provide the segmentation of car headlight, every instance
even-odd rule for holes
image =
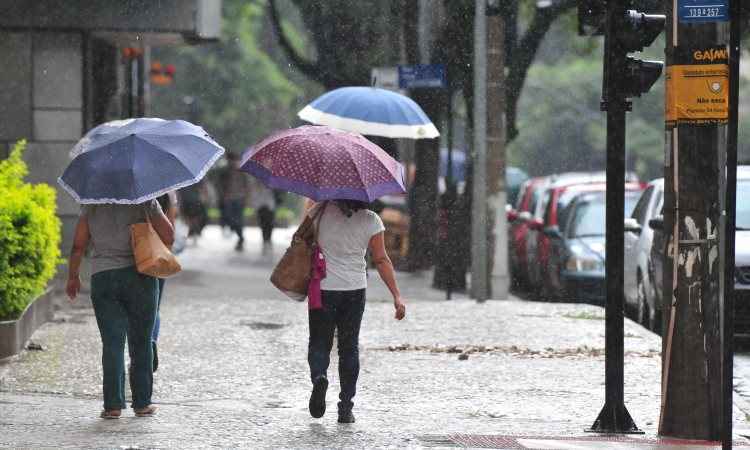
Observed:
[[[567,271],[575,272],[588,271],[604,271],[604,265],[600,258],[593,255],[572,255],[567,261],[565,266]]]

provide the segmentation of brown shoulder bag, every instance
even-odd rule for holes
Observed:
[[[317,230],[328,202],[324,202],[313,217],[306,216],[293,236],[292,241],[273,271],[270,280],[273,285],[289,297],[300,302],[306,299],[311,276],[313,251],[317,241]],[[317,219],[318,226],[314,226]]]

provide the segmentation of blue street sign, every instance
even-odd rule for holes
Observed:
[[[431,64],[427,65],[398,65],[399,88],[404,89],[427,88],[443,88],[447,87],[447,78],[445,65],[441,64]]]
[[[678,15],[680,22],[716,22],[729,20],[729,15],[728,0],[678,0]]]

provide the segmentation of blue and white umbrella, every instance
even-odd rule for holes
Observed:
[[[342,130],[367,135],[395,138],[408,138],[412,139],[433,138],[439,136],[439,132],[418,104],[411,99],[395,92],[373,87],[344,87],[329,92],[319,97],[300,111],[297,115],[303,120],[319,125],[325,125]]]
[[[152,118],[139,118],[108,122],[98,126],[88,132],[71,151],[72,160],[57,182],[80,204],[139,204],[158,197],[167,192],[185,187],[200,181],[211,167],[224,153],[224,149],[217,143],[200,127],[181,120],[167,120]]]

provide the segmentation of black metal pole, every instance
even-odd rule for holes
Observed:
[[[734,282],[735,260],[736,192],[737,157],[738,137],[738,105],[741,21],[740,23],[741,0],[731,0],[730,20],[729,85],[729,126],[727,139],[726,176],[725,212],[726,210],[724,250],[725,255],[723,304],[722,351],[722,389],[723,393],[722,412],[722,449],[727,450],[732,449],[733,421],[733,372],[734,336]]]
[[[627,54],[613,38],[615,14],[625,14],[625,9],[622,1],[608,2],[607,31],[605,38],[605,96],[602,106],[607,112],[606,207],[606,258],[605,262],[606,282],[605,329],[605,405],[589,431],[607,433],[642,433],[635,424],[624,403],[624,202],[625,166],[625,137],[626,113],[629,109],[629,103],[620,92]]]

